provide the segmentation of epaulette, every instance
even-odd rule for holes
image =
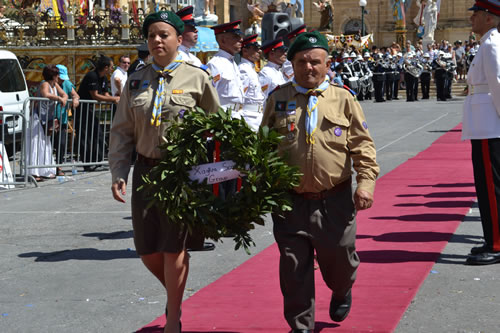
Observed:
[[[352,96],[356,98],[356,94],[357,96],[356,92],[351,89],[346,85],[343,85],[343,87],[341,87],[348,91],[352,94]]]
[[[282,84],[275,87],[274,90],[269,93],[268,97],[276,91],[280,89],[288,86],[292,84],[292,82],[288,82],[283,84]]]
[[[187,62],[184,63],[190,66],[195,68],[200,69],[207,74],[210,75],[209,71],[208,70],[208,66],[204,64],[201,65],[201,67],[195,65]]]

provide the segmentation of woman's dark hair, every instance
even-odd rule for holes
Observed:
[[[59,69],[55,66],[57,65],[50,64],[46,66],[45,66],[43,70],[42,75],[45,81],[49,81],[52,80],[59,75]]]

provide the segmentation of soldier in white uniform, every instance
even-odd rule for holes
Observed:
[[[283,65],[282,67],[282,71],[284,76],[287,81],[292,81],[294,74],[292,65],[291,61],[287,59]],[[303,24],[286,35],[288,41],[287,45],[291,45],[295,39],[296,37],[302,33],[306,32],[306,26],[307,25]]]
[[[225,109],[231,108],[233,118],[241,118],[240,110],[244,102],[244,95],[243,86],[239,69],[234,60],[234,56],[241,51],[242,43],[241,31],[239,28],[240,20],[211,27],[214,31],[220,49],[207,64],[207,68],[212,76],[212,82],[218,93],[221,106]]]
[[[244,96],[243,85],[238,67],[234,60],[234,56],[241,51],[242,43],[242,33],[239,27],[241,20],[232,22],[211,27],[214,31],[220,49],[207,64],[207,68],[212,77],[212,83],[217,91],[219,98],[221,107],[225,109],[231,109],[233,118],[241,119],[241,111],[244,101]],[[224,199],[236,193],[237,187],[237,180],[233,179],[219,184],[219,197]]]
[[[467,77],[468,88],[469,94],[464,102],[462,140],[471,140],[474,177],[484,237],[484,244],[478,247],[473,247],[467,259],[465,264],[476,265],[486,265],[500,262],[500,129],[500,35],[496,28],[500,21],[500,0],[476,0],[475,5],[468,10],[475,11],[471,17],[472,31],[482,36],[479,50],[471,64]]]
[[[182,35],[182,44],[179,46],[178,51],[184,61],[198,67],[202,67],[202,61],[194,55],[190,53],[190,49],[194,47],[198,40],[198,31],[193,16],[194,6],[187,6],[175,13],[181,18],[184,23],[185,29]]]
[[[255,69],[255,63],[260,60],[261,53],[260,46],[257,40],[257,34],[255,34],[245,38],[242,43],[241,56],[241,62],[239,66],[240,73],[242,78],[244,94],[244,104],[242,112],[242,116],[248,124],[254,131],[258,131],[262,118],[262,107],[266,97],[263,94],[258,75]]]
[[[259,73],[259,80],[262,86],[262,90],[266,97],[278,86],[287,82],[281,70],[281,68],[286,59],[286,54],[287,48],[284,44],[282,39],[280,38],[265,43],[262,47],[262,50],[268,62]]]

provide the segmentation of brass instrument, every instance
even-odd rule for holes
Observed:
[[[403,69],[410,74],[416,78],[420,77],[421,73],[422,75],[423,67],[417,62],[410,62],[407,60],[405,60],[403,64]]]

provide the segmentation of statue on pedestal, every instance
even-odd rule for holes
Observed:
[[[334,15],[333,12],[334,8],[332,4],[331,5],[331,0],[319,0],[317,3],[313,1],[313,4],[318,10],[321,14],[321,18],[320,23],[319,30],[328,30],[332,28]]]
[[[414,23],[417,25],[423,39],[430,40],[434,40],[434,34],[437,24],[437,16],[438,12],[437,5],[436,1],[430,0],[418,0],[417,3],[419,10],[417,15],[414,19]]]
[[[195,6],[194,19],[197,24],[204,25],[213,25],[217,24],[218,18],[215,14],[214,7],[214,0],[196,0]]]
[[[427,3],[426,7],[425,7],[423,12],[425,28],[424,31],[424,39],[434,39],[434,33],[436,29],[437,23],[437,18],[438,12],[437,3],[432,0],[428,0]]]

